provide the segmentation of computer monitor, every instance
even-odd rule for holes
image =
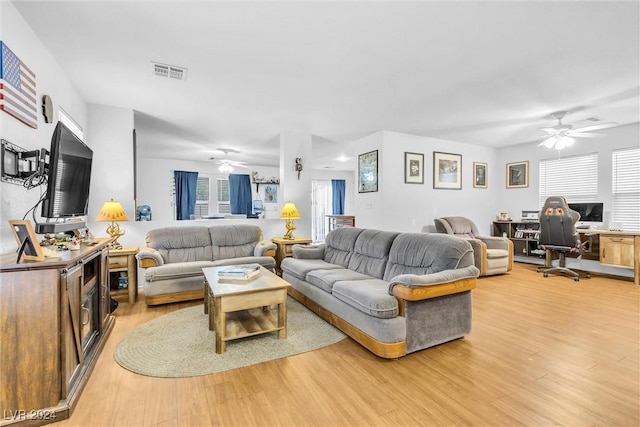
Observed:
[[[580,219],[576,226],[582,228],[600,227],[603,223],[603,202],[585,202],[581,203],[569,203],[569,208],[580,213]]]

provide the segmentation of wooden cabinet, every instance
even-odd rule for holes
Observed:
[[[303,245],[307,245],[311,244],[312,240],[311,239],[303,238],[288,239],[282,238],[273,238],[271,241],[277,245],[275,258],[276,264],[276,273],[280,276],[282,275],[282,271],[280,267],[282,260],[288,257],[293,257],[293,253],[292,249],[293,245],[299,244]]]
[[[107,280],[108,240],[104,240],[94,246],[82,246],[80,251],[64,251],[59,258],[49,258],[42,262],[15,263],[15,253],[0,257],[0,385],[0,410],[3,414],[0,425],[25,426],[48,424],[67,418],[88,379],[99,354],[114,323],[114,318],[109,312],[109,292]]]
[[[109,282],[111,297],[120,301],[124,300],[132,304],[137,300],[137,273],[136,256],[138,252],[138,247],[125,247],[120,249],[111,249],[109,252]]]
[[[629,235],[625,236],[621,236],[601,234],[600,237],[600,263],[610,265],[628,267],[634,267],[634,236]]]

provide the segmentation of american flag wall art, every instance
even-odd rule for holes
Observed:
[[[4,42],[0,41],[1,54],[0,65],[0,110],[4,111],[36,130],[37,127],[36,77],[34,73],[10,50]]]

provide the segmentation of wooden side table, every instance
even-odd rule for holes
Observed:
[[[120,249],[109,249],[109,280],[111,297],[119,301],[127,301],[132,304],[136,301],[138,292],[137,285],[137,266],[135,257],[139,248],[137,247],[124,247]]]
[[[292,247],[297,244],[304,245],[308,245],[312,243],[312,239],[298,237],[293,239],[287,239],[278,237],[280,238],[272,238],[272,242],[276,244],[277,248],[276,249],[275,262],[276,260],[276,273],[280,276],[282,276],[282,271],[280,267],[282,260],[288,257],[293,257]]]

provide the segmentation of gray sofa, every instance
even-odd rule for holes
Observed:
[[[148,232],[145,239],[146,247],[140,250],[137,256],[139,266],[144,269],[144,291],[146,305],[153,305],[204,298],[204,276],[201,268],[215,266],[254,263],[258,263],[271,270],[275,268],[275,251],[276,245],[270,242],[262,241],[262,232],[259,226],[248,224],[231,225],[171,227],[155,229]]]
[[[287,258],[282,261],[283,278],[291,284],[291,295],[375,354],[385,358],[397,358],[413,352],[462,337],[471,331],[471,290],[475,287],[479,271],[474,265],[473,250],[466,240],[443,234],[403,233],[357,228],[338,228],[328,234],[324,244],[313,246],[293,246],[294,258]]]

